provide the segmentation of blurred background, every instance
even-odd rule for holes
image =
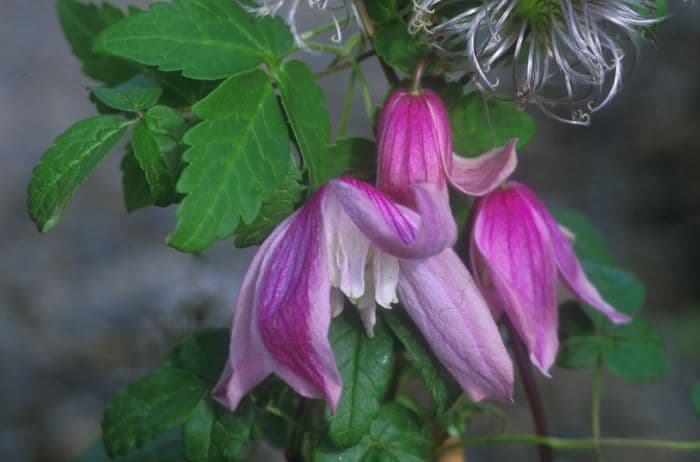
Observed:
[[[55,137],[76,120],[96,113],[88,98],[87,81],[63,38],[52,0],[0,0],[0,461],[69,461],[98,437],[102,410],[116,390],[160,362],[170,345],[201,324],[228,325],[235,296],[254,249],[236,250],[231,239],[217,244],[197,258],[164,246],[165,238],[174,225],[174,209],[148,209],[126,215],[121,193],[118,151],[107,159],[74,196],[62,223],[50,234],[39,236],[25,209],[26,191],[32,167]],[[592,128],[576,128],[538,117],[538,133],[522,152],[518,177],[532,186],[548,205],[572,207],[583,211],[603,234],[623,266],[634,271],[648,289],[643,316],[660,327],[671,364],[667,377],[653,384],[628,384],[606,373],[603,388],[603,435],[700,439],[700,421],[693,416],[687,400],[692,382],[700,380],[700,243],[700,52],[700,6],[685,8],[680,0],[669,0],[672,17],[658,34],[659,49],[643,43],[631,78],[613,104],[594,116]],[[552,430],[562,436],[589,435],[591,371],[554,370],[552,380],[540,379]],[[609,461],[698,461],[697,455],[659,451],[605,450]],[[532,448],[475,451],[469,461],[535,460]],[[509,432],[531,432],[529,416],[521,390],[516,390],[516,405],[509,409]],[[338,114],[345,75],[321,80],[333,114]],[[372,136],[358,100],[351,122],[350,134]],[[379,101],[387,87],[376,63],[365,64],[369,82],[376,82],[375,101]],[[572,454],[569,460],[592,461],[590,454]],[[148,1],[128,2],[147,6]]]

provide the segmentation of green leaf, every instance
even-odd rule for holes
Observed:
[[[652,381],[664,375],[667,371],[668,365],[663,349],[660,333],[642,320],[637,320],[629,324],[620,326],[613,330],[609,337],[605,337],[602,347],[602,353],[607,367],[614,373],[626,379],[638,382]]]
[[[188,462],[226,462],[236,460],[249,440],[253,416],[253,408],[247,401],[243,401],[233,413],[215,403],[210,399],[200,401],[200,402],[193,414],[184,427],[183,438]]]
[[[380,407],[382,399],[387,391],[393,371],[393,341],[382,322],[377,322],[374,328],[374,337],[370,339],[358,319],[345,320],[345,317],[336,318],[331,325],[329,337],[343,382],[343,392],[336,413],[330,417],[328,435],[333,442],[343,448],[356,444],[367,432]]]
[[[367,10],[372,20],[379,23],[390,20],[396,16],[398,9],[398,0],[374,0],[366,3]]]
[[[583,335],[579,336],[571,336],[561,343],[557,358],[557,365],[562,368],[571,369],[585,368],[594,364],[598,359],[602,353],[602,346],[604,339],[594,335]]]
[[[134,127],[132,134],[132,145],[137,159],[146,176],[154,203],[160,206],[166,206],[179,201],[180,196],[176,191],[176,184],[184,166],[182,159],[182,154],[184,147],[181,141],[183,135],[187,128],[185,121],[179,113],[169,107],[160,105],[153,107],[146,112],[145,118]]]
[[[186,194],[177,212],[179,222],[174,232],[169,238],[169,244],[183,251],[197,252],[203,250],[216,239],[224,239],[235,231],[241,215],[246,223],[251,223],[258,213],[262,203],[270,197],[288,171],[290,154],[287,129],[267,75],[259,69],[230,77],[208,96],[193,107],[193,112],[204,120],[187,132],[184,138],[185,143],[191,146],[183,155],[187,164],[177,184],[177,191]]]
[[[345,462],[378,461],[421,462],[429,460],[431,444],[425,429],[411,412],[395,403],[389,403],[382,406],[378,414],[371,424],[369,433],[364,436],[357,445],[347,449],[339,450],[328,444],[320,446],[313,457],[315,462]]]
[[[127,81],[116,86],[109,88],[93,86],[89,87],[96,98],[109,107],[117,110],[129,112],[140,112],[156,104],[162,93],[162,90],[154,77],[140,74]]]
[[[368,139],[357,137],[342,137],[336,139],[335,144],[328,147],[328,156],[326,160],[327,172],[329,178],[336,178],[347,174],[374,184],[377,166],[376,166],[375,143]]]
[[[311,192],[331,178],[325,162],[327,158],[327,148],[330,138],[330,121],[326,107],[326,102],[324,94],[316,82],[315,76],[306,64],[298,60],[293,60],[286,63],[274,74],[279,85],[282,103],[305,165],[309,172],[309,185]]]
[[[57,9],[59,20],[65,36],[74,54],[82,63],[82,72],[93,79],[112,85],[126,80],[138,73],[138,69],[124,60],[98,53],[93,50],[93,41],[102,30],[124,18],[124,14],[117,8],[108,3],[103,3],[99,6],[91,3],[85,3],[75,0],[57,0]]]
[[[88,118],[78,122],[54,140],[54,145],[43,154],[39,164],[34,168],[31,181],[28,188],[28,206],[30,215],[40,232],[48,232],[59,222],[71,196],[123,136],[129,123],[112,116],[105,115]]]
[[[133,153],[133,150],[129,144],[126,151],[121,161],[120,168],[122,172],[122,185],[125,204],[127,211],[131,212],[150,205],[154,203],[151,197],[150,188],[144,172]]]
[[[421,59],[430,53],[430,48],[418,42],[415,36],[411,35],[408,30],[408,26],[405,22],[399,21],[392,21],[380,27],[376,30],[373,42],[375,50],[386,63],[394,67],[407,74],[411,74]]]
[[[582,214],[574,210],[568,209],[552,209],[551,211],[558,223],[562,225],[575,235],[574,248],[576,253],[579,258],[599,263],[611,265],[615,263],[614,259],[600,234],[596,231],[586,217]]]
[[[425,341],[406,316],[397,309],[389,311],[382,311],[382,316],[391,331],[398,339],[418,368],[439,412],[443,411],[446,407],[454,385],[454,381],[447,371],[443,368],[433,355]]]
[[[229,0],[176,0],[172,3],[154,3],[147,11],[133,15],[112,26],[99,35],[95,43],[96,50],[150,65],[155,65],[165,71],[181,70],[185,76],[205,80],[220,79],[255,68],[264,62],[273,65],[289,52],[293,43],[293,36],[280,17],[254,17]]]
[[[645,297],[645,290],[644,286],[640,284],[633,274],[612,266],[604,265],[590,262],[583,260],[582,265],[587,276],[606,301],[618,310],[631,315],[636,314],[642,307]]]
[[[185,455],[181,435],[179,431],[173,431],[163,435],[148,443],[141,449],[135,451],[124,457],[110,458],[106,453],[103,441],[99,440],[94,443],[80,456],[74,462],[183,462]]]
[[[173,348],[165,363],[165,367],[175,368],[190,371],[203,380],[212,384],[217,381],[222,371],[228,356],[230,333],[229,329],[215,328],[201,328]]]
[[[147,442],[162,434],[181,426],[192,416],[201,400],[208,394],[208,389],[197,376],[187,371],[167,368],[158,370],[139,379],[117,394],[105,411],[102,427],[105,445],[108,454],[112,457],[125,454],[135,448],[141,447]]]
[[[533,119],[526,113],[512,105],[489,99],[485,99],[481,93],[475,91],[462,96],[456,103],[450,106],[449,113],[453,136],[453,147],[455,152],[466,157],[473,157],[491,149],[505,145],[511,138],[519,138],[517,148],[523,147],[535,133],[535,124]]]
[[[695,415],[700,419],[700,382],[698,382],[693,385],[691,392],[691,401]]]
[[[253,222],[249,224],[240,223],[236,231],[235,245],[240,248],[255,245],[260,245],[274,229],[278,225],[293,212],[296,204],[300,202],[301,198],[301,190],[299,186],[301,175],[293,160],[290,163],[289,172],[267,201],[263,203],[259,213]]]

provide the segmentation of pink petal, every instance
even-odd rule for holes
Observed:
[[[424,258],[439,253],[454,242],[456,235],[456,226],[449,207],[449,203],[442,198],[434,185],[422,184],[413,186],[417,213],[405,207],[396,204],[381,192],[366,183],[350,178],[342,178],[338,180],[332,180],[328,183],[346,214],[365,236],[374,244],[391,255],[402,258]]]
[[[245,278],[237,301],[230,348],[230,366],[221,379],[213,395],[233,410],[244,395],[272,371],[302,395],[311,398],[324,397],[333,411],[337,406],[342,389],[341,380],[327,336],[331,316],[330,287],[322,226],[322,202],[327,196],[328,188],[321,188],[317,194],[302,208],[279,225],[259,250]]]
[[[480,270],[477,274],[484,292],[489,293],[492,304],[494,296],[529,349],[532,362],[546,375],[555,360],[558,347],[558,316],[556,298],[556,270],[555,261],[545,224],[518,192],[509,185],[477,200],[472,239],[473,258]]]
[[[438,95],[429,90],[424,90],[418,95],[411,94],[407,89],[398,89],[388,99],[382,111],[377,130],[378,188],[395,200],[410,207],[414,207],[414,199],[411,185],[418,183],[431,183],[435,185],[442,196],[448,200],[446,177],[442,166],[444,157],[451,155],[451,145],[450,126],[446,111]]]
[[[516,146],[517,140],[513,139],[503,147],[497,148],[482,154],[474,158],[465,158],[452,153],[450,164],[445,163],[445,168],[450,183],[462,192],[472,196],[483,196],[504,182],[513,172],[517,164]]]
[[[424,260],[400,260],[399,297],[407,311],[426,339],[437,357],[457,380],[475,402],[490,396],[503,400],[510,400],[512,395],[513,373],[511,361],[495,324],[469,273],[452,249],[447,249],[438,255]]]
[[[546,226],[552,243],[558,269],[569,291],[582,301],[596,309],[616,323],[625,323],[631,321],[630,317],[616,310],[604,300],[596,288],[587,278],[573,249],[571,242],[563,232],[547,209],[529,188],[522,184],[514,183],[513,187],[517,189],[522,197],[526,200],[535,212],[539,214]]]

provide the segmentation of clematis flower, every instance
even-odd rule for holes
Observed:
[[[503,91],[495,70],[499,63],[505,60],[513,62],[507,74],[512,72],[512,87],[516,98],[524,102],[533,103],[549,116],[573,124],[589,124],[590,114],[608,104],[623,86],[623,66],[628,60],[623,49],[628,48],[635,52],[634,43],[644,29],[660,22],[658,1],[651,0],[477,0],[464,2],[462,7],[455,6],[455,2],[444,0],[413,0],[412,32],[422,31],[426,39],[447,57],[463,55],[466,59],[466,70],[473,75],[480,88],[494,93]]]
[[[571,294],[602,313],[615,323],[629,322],[629,317],[617,311],[605,301],[585,275],[569,241],[552,216],[529,188],[517,182],[510,182],[487,195],[476,200],[473,211],[473,226],[471,238],[471,252],[472,266],[477,282],[497,318],[503,310],[529,350],[532,363],[546,375],[555,360],[558,346],[557,280],[561,281]]]
[[[453,154],[450,125],[447,112],[439,96],[433,91],[425,89],[414,92],[399,88],[385,102],[377,128],[378,174],[378,188],[400,203],[412,207],[413,192],[410,186],[417,183],[433,183],[444,198],[448,199],[447,182],[456,188],[467,195],[478,196],[485,194],[503,182],[512,172],[516,165],[515,139],[501,148],[494,149],[474,158],[466,158]]]
[[[341,178],[324,184],[305,205],[278,226],[259,249],[243,281],[234,315],[229,361],[212,395],[232,410],[246,393],[271,373],[278,375],[301,395],[312,398],[324,398],[333,411],[337,408],[342,388],[341,378],[327,336],[331,317],[343,309],[343,293],[355,303],[369,332],[374,324],[376,303],[385,308],[400,300],[438,358],[474,400],[490,396],[503,399],[510,398],[513,380],[511,363],[490,313],[469,273],[449,246],[455,238],[456,230],[447,203],[438,196],[434,185],[424,184],[414,186],[416,211],[397,204],[368,184],[349,178]]]

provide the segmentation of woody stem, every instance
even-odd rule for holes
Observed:
[[[509,334],[517,368],[527,397],[535,428],[535,432],[538,437],[548,437],[548,428],[545,413],[539,393],[532,371],[526,348],[510,321],[506,320],[506,324]],[[540,462],[553,462],[553,457],[551,447],[542,444],[538,446]]]
[[[364,0],[353,0],[361,22],[368,38],[373,41],[375,29],[372,20],[369,15],[368,11],[364,2]],[[398,86],[399,82],[398,76],[392,67],[390,66],[379,57],[379,61],[383,71],[389,83],[393,87]]]

